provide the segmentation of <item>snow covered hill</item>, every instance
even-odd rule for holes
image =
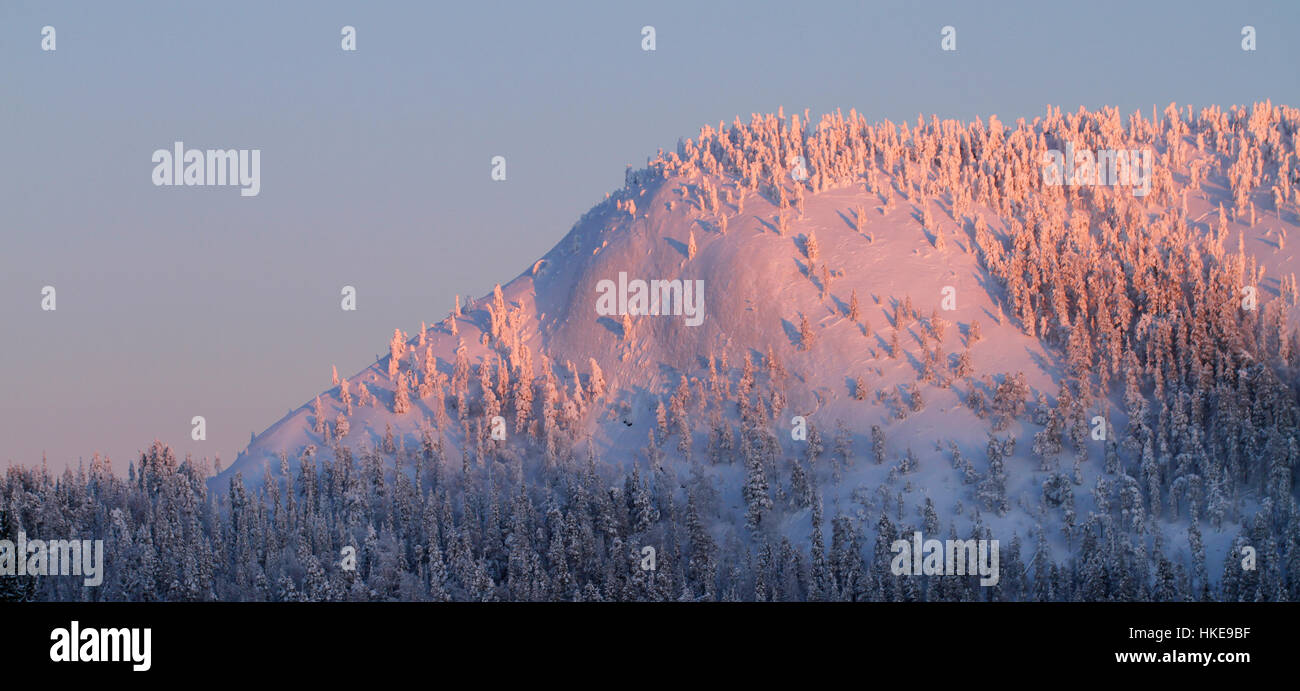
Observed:
[[[693,503],[717,544],[788,543],[816,555],[833,519],[848,521],[868,546],[883,533],[986,537],[1027,542],[1022,558],[1072,561],[1081,580],[1089,550],[1169,561],[1172,579],[1189,593],[1221,581],[1218,570],[1265,505],[1282,527],[1295,523],[1281,499],[1294,497],[1295,445],[1295,258],[1285,239],[1299,222],[1298,111],[1261,103],[1250,109],[1178,109],[1123,119],[1112,110],[1048,115],[1009,128],[996,121],[868,124],[860,115],[766,116],[711,128],[628,176],[628,185],[586,213],[556,247],[499,291],[457,306],[450,313],[416,304],[383,359],[347,377],[267,429],[210,486],[223,493],[236,473],[253,487],[295,471],[301,458],[376,457],[409,474],[414,458],[432,459],[448,475],[502,472],[524,483],[559,468],[582,472],[592,457],[605,485],[622,487],[629,472],[654,479],[660,514]],[[625,280],[703,282],[703,321],[692,327],[684,315],[600,314],[597,300],[622,274]],[[1043,171],[1046,150],[1146,150],[1152,157],[1145,184],[1101,184],[1052,184]],[[1255,411],[1243,428],[1223,429],[1236,410]]]

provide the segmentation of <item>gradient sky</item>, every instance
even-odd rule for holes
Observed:
[[[39,463],[43,451],[55,470],[99,451],[113,457],[118,472],[156,437],[184,453],[232,460],[251,437],[329,386],[331,364],[347,377],[382,354],[395,326],[411,332],[448,314],[456,293],[480,295],[516,276],[561,239],[583,212],[622,184],[624,169],[716,122],[756,112],[857,109],[871,120],[999,116],[1005,122],[1042,115],[1048,103],[1070,110],[1114,104],[1125,114],[1157,104],[1300,103],[1300,2],[755,2],[398,3],[226,1],[201,8],[193,3],[7,2],[0,5],[0,462]],[[154,187],[150,156],[178,140],[197,148],[261,148],[261,195],[244,199],[235,188]],[[339,310],[340,288],[357,286],[358,311]],[[938,49],[943,25],[957,27],[958,51]],[[508,157],[508,181],[490,180],[492,156]],[[343,25],[357,27],[358,52],[339,49]],[[1241,26],[1256,26],[1258,51],[1241,51]],[[657,28],[657,52],[641,51],[641,26]],[[190,441],[190,418],[206,417],[208,440]],[[40,51],[41,27],[57,29],[57,52]],[[41,287],[58,290],[58,310],[40,310]]]

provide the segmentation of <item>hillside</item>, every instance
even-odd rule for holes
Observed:
[[[585,214],[555,248],[511,282],[450,312],[415,305],[385,358],[348,377],[261,433],[211,487],[223,494],[236,473],[252,488],[298,469],[300,458],[324,466],[359,458],[391,473],[436,474],[452,493],[483,483],[508,497],[512,483],[534,486],[536,503],[572,501],[557,476],[597,474],[605,487],[646,476],[660,522],[637,531],[639,544],[662,542],[689,505],[714,542],[738,556],[791,544],[814,562],[827,534],[850,531],[869,546],[885,533],[951,533],[1039,543],[1022,550],[1085,570],[1091,553],[1155,573],[1169,557],[1165,587],[1195,593],[1221,581],[1220,565],[1251,531],[1294,542],[1296,296],[1294,255],[1284,241],[1297,224],[1297,110],[1259,103],[1251,109],[1169,108],[1151,118],[1105,111],[1047,115],[1009,128],[996,121],[869,124],[858,115],[769,115],[710,128],[628,175],[628,185]],[[684,316],[599,315],[600,282],[620,277],[704,282],[703,321],[692,327]],[[1041,163],[1068,149],[1147,151],[1151,167],[1141,184],[1050,184]],[[505,418],[504,441],[491,436],[496,415]],[[1269,528],[1251,523],[1267,505]]]

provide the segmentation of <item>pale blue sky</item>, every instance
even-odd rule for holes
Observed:
[[[331,364],[345,376],[373,362],[397,326],[410,331],[447,314],[456,293],[481,294],[515,276],[556,243],[585,210],[622,184],[624,169],[710,124],[755,112],[857,109],[871,119],[999,117],[1007,122],[1041,115],[1048,102],[1065,110],[1114,104],[1124,113],[1170,102],[1227,105],[1266,99],[1300,106],[1300,3],[1292,2],[715,2],[455,3],[227,2],[200,9],[196,3],[4,2],[0,15],[0,461],[38,462],[44,449],[55,469],[97,450],[112,456],[118,469],[156,437],[185,452],[231,461],[250,436],[330,385]],[[180,139],[194,147],[262,149],[262,194],[245,199],[233,188],[153,187],[151,153]],[[508,181],[491,182],[489,160],[496,154],[508,157]],[[359,51],[345,54],[339,44],[342,25],[357,27]],[[338,309],[343,284],[358,287],[358,312]],[[58,288],[58,311],[40,311],[41,286]],[[938,50],[943,25],[957,27],[958,51]],[[208,440],[190,441],[190,418],[206,416]],[[57,29],[57,52],[40,51],[41,26]],[[1256,26],[1258,51],[1240,50],[1240,29]],[[642,52],[640,29],[656,26],[657,52]]]

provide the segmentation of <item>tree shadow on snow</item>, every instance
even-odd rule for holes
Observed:
[[[608,316],[600,316],[597,321],[600,325],[604,327],[613,334],[618,337],[622,337],[622,328],[621,323]]]
[[[673,248],[680,252],[683,257],[685,258],[689,257],[688,248],[686,244],[677,240],[670,238],[665,238],[666,242]]]
[[[801,340],[798,327],[787,319],[781,319],[782,327],[792,347],[798,349],[801,344]]]

